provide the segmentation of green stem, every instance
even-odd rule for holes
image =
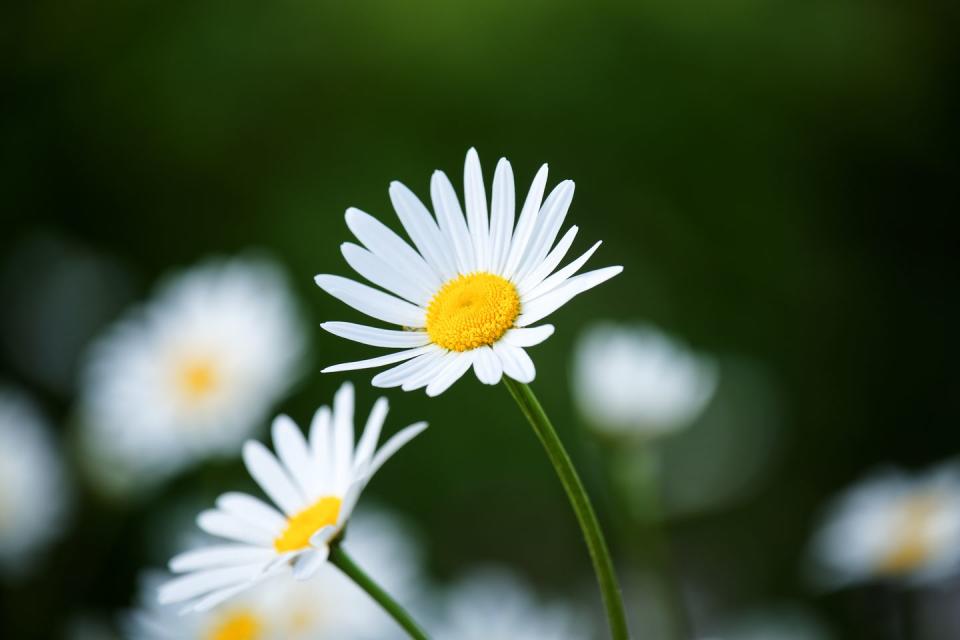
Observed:
[[[593,564],[602,595],[613,640],[629,640],[629,635],[622,597],[611,557],[594,511],[584,487],[556,431],[533,392],[528,385],[503,377],[504,383],[539,438],[567,494],[582,530]]]
[[[338,543],[331,547],[329,559],[332,564],[338,568],[369,595],[413,638],[417,640],[430,640],[423,629],[417,624],[406,610],[369,577],[347,554]]]

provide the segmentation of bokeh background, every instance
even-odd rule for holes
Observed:
[[[533,352],[539,373],[534,385],[585,474],[629,580],[630,534],[614,535],[618,506],[604,482],[603,448],[584,430],[570,396],[571,353],[580,329],[598,319],[649,320],[718,358],[727,377],[726,420],[746,429],[721,438],[726,458],[717,461],[715,441],[683,435],[674,491],[693,496],[742,461],[756,462],[721,499],[692,499],[669,520],[673,548],[696,620],[705,627],[738,611],[784,602],[810,610],[841,638],[884,638],[882,592],[821,593],[806,581],[803,558],[826,499],[881,463],[919,469],[957,453],[956,251],[958,67],[957,8],[950,3],[851,0],[534,3],[242,2],[18,3],[1,10],[0,212],[0,377],[38,398],[69,451],[78,366],[87,342],[172,269],[255,249],[269,254],[284,266],[307,314],[312,344],[309,373],[277,408],[304,422],[345,377],[318,373],[322,366],[375,353],[321,332],[320,321],[360,317],[314,287],[314,273],[348,273],[337,247],[349,238],[342,212],[356,205],[396,227],[386,188],[396,178],[427,198],[430,172],[442,168],[459,184],[464,152],[476,145],[489,181],[497,157],[510,158],[522,193],[540,163],[550,162],[551,184],[568,177],[578,184],[569,220],[582,228],[577,248],[604,239],[594,264],[624,264],[624,274],[568,305],[554,317],[557,334]],[[466,379],[438,399],[392,391],[393,427],[426,417],[434,426],[371,485],[368,495],[416,523],[433,576],[443,579],[480,560],[510,565],[545,594],[592,599],[590,568],[564,496],[534,437],[503,390]],[[244,477],[239,461],[197,467],[146,500],[121,505],[99,497],[76,475],[77,502],[67,529],[27,577],[2,583],[0,638],[58,638],[76,617],[105,617],[130,604],[138,570],[162,562],[150,534],[175,504],[203,504]],[[356,373],[361,407],[375,399],[368,372]]]

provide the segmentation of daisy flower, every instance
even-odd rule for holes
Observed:
[[[354,388],[346,382],[335,395],[332,410],[322,406],[313,417],[308,440],[290,418],[280,415],[271,427],[277,458],[258,442],[249,440],[243,447],[243,459],[249,473],[277,508],[245,493],[230,492],[219,497],[215,508],[202,512],[196,521],[203,531],[231,542],[187,552],[171,559],[170,570],[185,574],[168,582],[160,590],[160,603],[187,602],[186,610],[204,611],[270,576],[291,572],[299,580],[309,579],[327,560],[332,542],[342,533],[360,494],[370,479],[395,452],[426,428],[426,423],[416,423],[398,432],[379,451],[375,450],[388,409],[386,398],[376,400],[358,444],[354,442]]]
[[[434,172],[430,191],[436,219],[410,189],[396,181],[389,188],[392,204],[414,247],[372,216],[353,208],[346,210],[346,224],[362,245],[346,243],[340,248],[347,263],[359,274],[379,289],[337,275],[317,275],[316,283],[327,292],[365,315],[402,328],[394,330],[343,322],[326,322],[322,328],[336,335],[368,345],[397,349],[389,355],[327,367],[324,372],[346,371],[402,363],[373,377],[375,387],[401,387],[407,391],[426,387],[427,395],[438,396],[472,367],[481,383],[496,384],[504,374],[524,384],[535,379],[535,366],[525,350],[546,340],[554,331],[551,325],[534,326],[577,295],[618,274],[623,267],[609,267],[575,275],[601,243],[556,271],[574,241],[578,227],[571,227],[554,246],[575,192],[572,180],[559,183],[540,206],[547,180],[546,164],[536,175],[515,224],[514,176],[509,161],[500,159],[494,175],[489,216],[485,187],[476,150],[467,152],[464,176],[464,209],[446,174]]]
[[[169,279],[150,302],[126,315],[92,348],[84,373],[81,392],[81,418],[84,445],[92,461],[91,468],[111,488],[122,489],[124,481],[141,487],[145,481],[160,479],[197,460],[216,455],[230,455],[264,418],[272,405],[287,392],[300,372],[305,343],[301,320],[279,268],[265,261],[235,259],[205,263]]]
[[[589,328],[578,341],[573,368],[573,392],[580,410],[591,427],[603,434],[618,436],[656,436],[682,429],[693,423],[713,397],[717,385],[718,373],[716,364],[709,358],[693,353],[681,344],[651,325],[620,325],[609,323],[599,323]]]
[[[813,544],[814,558],[825,582],[836,585],[880,579],[917,583],[933,582],[955,574],[960,568],[960,467],[950,463],[916,478],[894,471],[879,473],[849,490],[831,505]]]
[[[23,572],[36,558],[33,554],[51,543],[56,536],[63,531],[63,522],[67,510],[69,493],[61,458],[47,424],[30,401],[12,390],[0,388],[0,569],[15,575]]]

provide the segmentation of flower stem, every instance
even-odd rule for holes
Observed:
[[[417,640],[429,640],[427,634],[413,619],[407,611],[368,576],[348,555],[339,544],[334,544],[330,550],[329,561],[360,587],[372,598],[413,638]]]
[[[579,523],[589,551],[603,598],[612,638],[616,640],[629,640],[629,635],[622,597],[611,557],[593,508],[583,485],[555,429],[529,386],[504,377],[503,381],[543,445],[568,496]]]

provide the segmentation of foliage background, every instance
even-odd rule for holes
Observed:
[[[308,2],[40,2],[6,5],[0,25],[0,105],[4,346],[0,376],[35,393],[68,438],[78,348],[128,302],[145,297],[161,274],[209,255],[263,249],[285,263],[314,329],[313,371],[281,408],[302,421],[343,379],[318,374],[322,365],[360,357],[357,346],[319,332],[319,321],[355,317],[312,285],[315,272],[347,273],[337,247],[349,237],[341,214],[356,205],[393,223],[386,187],[395,178],[427,197],[430,171],[441,167],[457,182],[466,148],[476,145],[489,178],[498,156],[509,156],[523,190],[541,161],[551,163],[551,184],[568,176],[578,183],[570,220],[581,226],[583,239],[604,238],[596,264],[624,264],[626,273],[558,313],[556,337],[536,350],[537,390],[584,468],[598,459],[568,398],[569,353],[580,327],[599,317],[654,320],[704,350],[759,362],[776,393],[782,423],[774,466],[740,502],[679,520],[672,529],[682,568],[695,574],[706,616],[767,601],[800,600],[814,606],[843,637],[877,637],[868,623],[874,599],[812,592],[801,576],[804,548],[822,501],[881,462],[920,468],[956,452],[957,358],[956,236],[949,231],[957,210],[958,10],[949,2],[710,0],[582,3]],[[435,426],[369,489],[372,496],[409,516],[422,532],[434,574],[443,578],[483,559],[511,564],[549,593],[580,593],[590,574],[566,502],[538,446],[503,390],[467,382],[437,399],[391,393],[395,427],[426,416]],[[133,510],[105,503],[84,489],[72,529],[27,582],[2,587],[0,638],[52,637],[81,611],[108,612],[128,603],[138,568],[158,560],[150,544],[164,505],[186,495],[202,501],[242,476],[237,464],[201,468]],[[44,294],[76,257],[108,261],[111,269],[81,273],[101,297]],[[586,475],[605,517],[612,508],[597,470]],[[362,404],[376,396],[359,373]],[[46,375],[30,366],[53,358]],[[60,314],[42,316],[51,298]]]

